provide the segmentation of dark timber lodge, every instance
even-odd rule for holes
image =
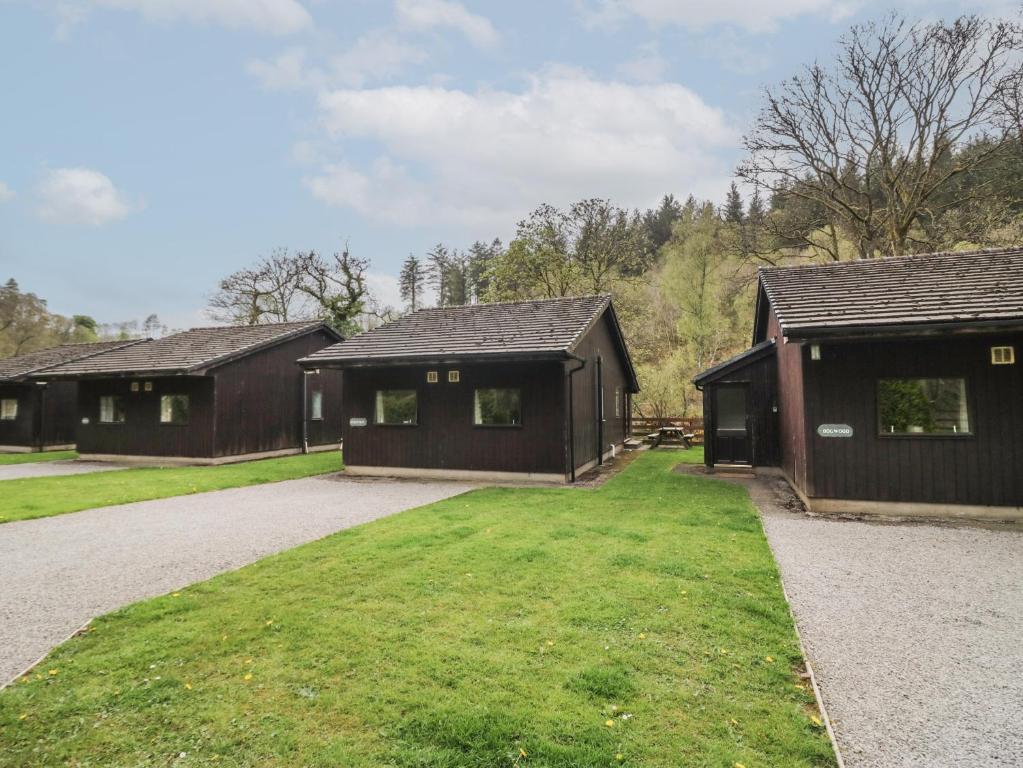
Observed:
[[[50,381],[36,374],[60,364],[85,359],[103,352],[139,343],[132,341],[117,341],[62,345],[0,360],[0,452],[29,452],[75,448],[77,416],[77,384],[72,381]]]
[[[753,346],[744,353],[700,374],[694,381],[704,392],[707,466],[748,465],[779,468],[810,509],[821,512],[1023,519],[1023,316],[1023,249],[943,253],[822,265],[764,268],[760,271]]]
[[[64,382],[77,383],[77,445],[82,458],[152,460],[156,463],[214,463],[293,453],[318,446],[337,447],[340,428],[340,376],[304,373],[296,361],[341,339],[335,331],[317,321],[233,327],[197,328],[154,340],[147,340],[44,368],[31,375],[52,387]]]
[[[589,297],[425,309],[312,354],[300,362],[309,369],[341,368],[343,376],[343,429],[345,464],[349,473],[536,480],[568,482],[614,453],[627,437],[631,396],[638,391],[635,373],[609,296]]]

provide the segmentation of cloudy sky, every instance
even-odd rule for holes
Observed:
[[[423,253],[437,240],[461,248],[478,238],[509,237],[517,221],[542,201],[559,205],[597,195],[629,207],[649,208],[666,192],[721,199],[740,154],[740,139],[757,107],[759,86],[783,79],[803,63],[830,58],[836,37],[851,23],[882,15],[893,3],[876,0],[497,0],[0,0],[0,274],[47,298],[54,312],[90,314],[104,322],[142,318],[153,311],[177,328],[207,322],[202,310],[218,279],[278,246],[329,251],[348,239],[354,253],[372,260],[373,285],[385,301],[397,302],[394,276],[408,252]],[[979,4],[954,0],[895,0],[908,15],[953,15]]]

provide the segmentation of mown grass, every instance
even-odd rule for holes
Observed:
[[[758,518],[741,487],[670,472],[683,454],[653,450],[598,489],[499,488],[480,490],[333,535],[175,593],[134,605],[95,621],[92,629],[58,648],[35,672],[0,693],[0,766],[78,765],[159,766],[397,766],[401,768],[647,766],[834,766],[826,735],[812,720],[812,696],[793,674],[802,661],[790,617]]]
[[[76,459],[78,455],[76,451],[47,451],[45,452],[23,453],[0,453],[0,466],[61,460],[69,460]]]
[[[285,480],[338,471],[343,468],[338,452],[324,452],[216,466],[157,468],[139,468],[63,476],[0,480],[0,523],[51,516],[98,507]]]

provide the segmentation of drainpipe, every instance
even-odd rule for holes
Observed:
[[[598,354],[596,362],[597,366],[596,371],[596,401],[597,421],[597,462],[598,466],[603,464],[604,415],[604,403],[602,373],[602,357]]]
[[[304,369],[302,379],[302,428],[301,432],[302,436],[302,454],[309,454],[308,433],[308,399],[307,378],[310,372]]]
[[[574,444],[574,397],[573,378],[574,374],[586,367],[586,359],[573,354],[570,357],[580,363],[578,367],[568,371],[568,388],[569,392],[568,405],[569,433],[569,447],[570,477],[573,484],[576,480],[576,468]]]
[[[37,383],[40,394],[38,402],[39,415],[38,416],[38,440],[40,452],[45,448],[45,439],[46,417],[45,409],[46,405],[47,382],[41,381]]]

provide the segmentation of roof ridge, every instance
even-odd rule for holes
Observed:
[[[916,259],[993,255],[1004,254],[1014,254],[1023,255],[1023,246],[1007,246],[999,247],[959,250],[951,250],[890,256],[883,256],[872,258],[859,258],[846,260],[792,264],[762,265],[758,267],[758,272],[768,272],[807,269],[834,269],[858,265],[868,265],[888,264],[898,261],[910,261]]]
[[[407,317],[424,312],[453,310],[483,307],[532,304],[536,303],[559,302],[575,301],[585,299],[605,298],[610,299],[613,294],[607,293],[586,294],[556,297],[547,297],[532,299],[522,299],[487,302],[481,302],[432,307],[422,307],[402,317]]]
[[[315,325],[321,325],[326,323],[322,320],[308,320],[304,321],[288,321],[272,323],[240,324],[220,325],[196,326],[173,333],[161,338],[168,338],[179,334],[193,331],[208,330],[224,330],[237,329],[266,328],[286,326]]]

